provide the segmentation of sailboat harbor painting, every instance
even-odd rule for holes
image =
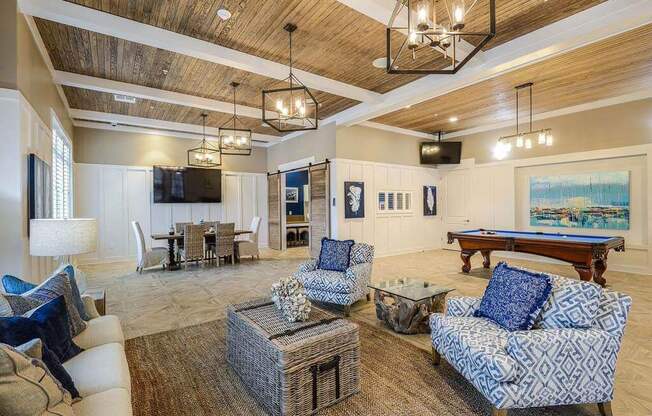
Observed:
[[[603,172],[549,176],[540,176],[530,177],[530,226],[538,226],[622,230],[628,230],[630,226],[630,175],[628,171],[619,171],[615,172]]]

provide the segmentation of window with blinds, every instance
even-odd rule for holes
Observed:
[[[53,218],[70,218],[72,215],[72,150],[69,141],[56,130],[58,129],[53,129],[53,155],[52,159],[53,213]]]

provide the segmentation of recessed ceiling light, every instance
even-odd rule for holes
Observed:
[[[458,121],[458,117],[452,116],[454,117],[450,117],[449,119],[449,122],[453,123]]]
[[[407,105],[403,108],[408,109],[409,109],[413,106],[411,105]]]
[[[387,64],[387,58],[385,57],[381,57],[372,61],[372,65],[376,68],[382,69],[386,68]]]
[[[224,8],[222,8],[217,11],[217,16],[224,21],[228,20],[232,15],[230,11]]]

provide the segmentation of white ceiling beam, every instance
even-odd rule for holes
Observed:
[[[428,139],[433,139],[437,138],[435,135],[431,134],[402,128],[379,123],[369,121],[365,121],[358,125],[372,128],[391,132],[399,134],[411,136]]]
[[[202,126],[193,124],[164,121],[160,120],[110,113],[91,111],[87,110],[71,109],[71,115],[76,122],[85,121],[91,121],[146,128],[159,131],[168,131],[171,135],[175,132],[197,134],[202,134]],[[262,142],[276,142],[281,140],[281,137],[256,133],[253,134],[251,139]],[[218,137],[219,129],[212,127],[206,127],[206,132],[207,136]]]
[[[286,79],[289,72],[288,66],[202,40],[124,18],[61,0],[18,0],[21,13],[130,41],[216,63],[280,80]],[[307,86],[314,89],[363,102],[372,102],[378,100],[381,94],[325,77],[294,68],[293,73]]]
[[[73,120],[73,125],[77,127],[103,130],[121,132],[145,134],[150,135],[197,140],[202,140],[202,134],[180,132],[163,130],[158,130],[149,128],[126,125],[111,125],[103,122],[89,121]],[[252,146],[259,147],[268,147],[270,146],[269,142],[264,143],[255,141]],[[206,136],[208,141],[216,141],[216,138]]]
[[[337,1],[362,14],[387,26],[394,11],[396,0],[337,0]],[[467,57],[475,47],[464,40],[457,41],[456,60],[460,61]],[[395,27],[408,27],[407,7],[403,7],[400,13],[396,16]],[[484,60],[482,50],[476,54],[473,59],[481,62]],[[453,55],[452,45],[445,51],[448,57]],[[433,48],[442,55],[445,53],[439,48]],[[384,33],[378,35],[384,37]]]
[[[54,71],[54,82],[66,86],[113,94],[120,94],[150,100],[184,106],[198,108],[211,111],[233,114],[233,103],[220,101],[186,94],[127,83],[121,82],[62,71]],[[236,109],[239,116],[244,116],[258,119],[262,119],[262,110],[258,108],[240,105],[236,105]]]
[[[454,75],[432,75],[424,77],[384,94],[381,101],[374,103],[362,103],[343,111],[324,120],[324,122],[334,121],[340,125],[354,125],[400,109],[409,105],[414,105],[468,86],[524,67],[556,56],[621,33],[652,23],[652,0],[610,0],[496,47],[484,53],[485,62],[480,63],[472,59],[461,71]]]

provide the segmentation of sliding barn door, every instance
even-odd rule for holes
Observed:
[[[329,188],[330,179],[329,176],[330,168],[328,163],[309,168],[310,198],[310,252],[312,257],[318,257],[321,249],[321,239],[324,237],[330,237],[330,219]]]
[[[268,244],[271,249],[281,250],[282,246],[281,219],[281,212],[280,185],[281,175],[277,174],[268,176],[268,224],[269,230],[268,237],[269,241]]]

